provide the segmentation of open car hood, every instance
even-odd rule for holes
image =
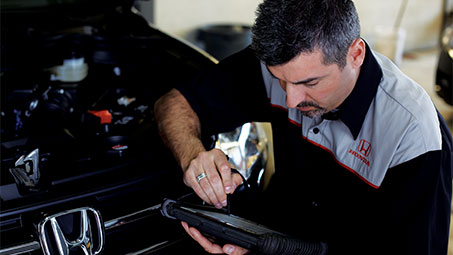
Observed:
[[[158,135],[153,115],[153,107],[155,100],[178,83],[190,78],[202,69],[214,64],[212,60],[189,46],[153,28],[132,8],[130,1],[1,1],[1,26],[0,48],[1,66],[0,73],[1,119],[0,234],[2,238],[0,253],[9,247],[21,248],[23,243],[29,243],[34,249],[39,241],[37,226],[46,216],[72,209],[89,207],[98,210],[106,222],[139,212],[162,201],[164,196],[185,191],[180,171],[171,154],[163,145]],[[107,232],[110,247],[105,254],[114,253],[115,239]],[[155,238],[148,239],[148,243],[159,243],[165,241],[158,231]],[[132,235],[117,230],[120,240]],[[160,222],[159,218],[148,222],[152,224]],[[123,245],[119,248],[134,248]],[[140,238],[135,235],[132,241]],[[168,236],[173,235],[169,229]]]

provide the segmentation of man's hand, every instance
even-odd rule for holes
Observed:
[[[203,247],[208,253],[219,254],[223,254],[223,253],[235,255],[240,255],[248,253],[248,250],[238,246],[230,244],[226,244],[222,247],[217,244],[211,242],[196,229],[192,227],[189,227],[187,223],[185,222],[181,222],[182,225],[187,233]]]
[[[196,158],[192,160],[187,168],[184,172],[184,181],[186,185],[192,188],[201,199],[213,205],[217,208],[221,208],[227,205],[227,201],[226,194],[231,194],[242,182],[242,178],[237,174],[232,174],[230,165],[225,155],[221,150],[213,149],[214,150],[200,152]]]
[[[192,188],[201,199],[219,208],[225,206],[227,202],[226,198],[226,194],[233,193],[237,186],[241,184],[242,180],[239,174],[231,174],[231,169],[228,161],[224,153],[217,149],[206,151],[200,139],[201,129],[198,117],[182,94],[177,89],[173,89],[158,100],[155,104],[154,110],[156,119],[158,123],[159,132],[165,144],[170,148],[179,164],[184,171],[184,180],[185,184]]]

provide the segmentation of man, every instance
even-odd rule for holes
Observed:
[[[171,91],[156,103],[155,110],[162,136],[174,154],[184,172],[184,182],[204,200],[220,208],[226,205],[226,194],[234,191],[241,181],[240,177],[231,173],[226,156],[219,150],[206,150],[202,143],[202,137],[229,130],[249,121],[268,121],[272,123],[276,173],[264,194],[256,215],[264,224],[303,240],[327,242],[329,254],[447,254],[452,182],[452,143],[450,133],[429,97],[421,87],[405,75],[385,57],[372,51],[360,36],[358,16],[351,0],[265,0],[258,8],[256,21],[253,28],[253,41],[250,47],[226,59],[194,80]],[[209,241],[195,229],[183,223],[185,230],[208,251],[213,253],[244,254],[246,250],[229,244],[222,247]]]

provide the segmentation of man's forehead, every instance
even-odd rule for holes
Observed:
[[[273,77],[282,80],[296,84],[305,82],[326,76],[330,70],[331,73],[333,64],[325,65],[322,60],[322,54],[316,53],[307,54],[299,55],[290,61],[284,64],[280,65],[272,66],[266,65],[267,69]]]

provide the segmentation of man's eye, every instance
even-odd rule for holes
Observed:
[[[305,86],[310,87],[316,86],[318,83],[319,82],[311,82],[309,83],[305,83]]]

